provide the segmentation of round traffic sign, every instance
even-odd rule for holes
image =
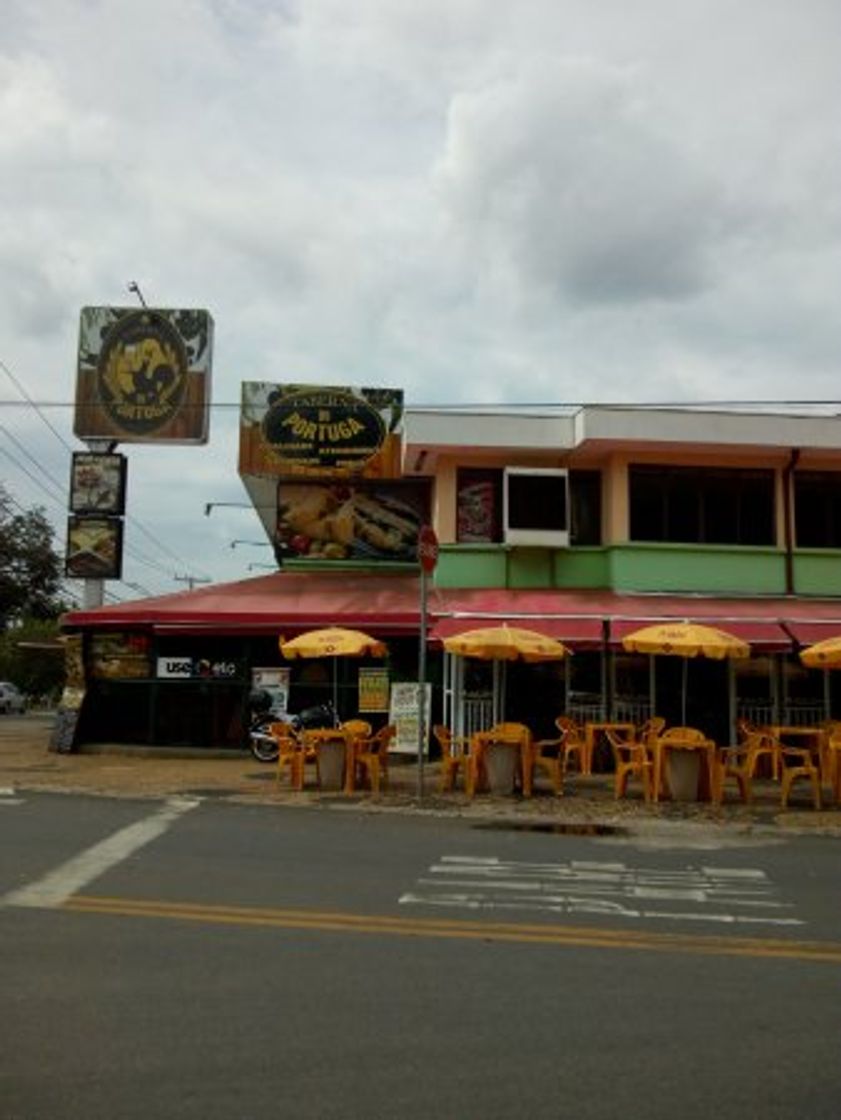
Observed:
[[[428,574],[433,572],[438,561],[439,548],[437,536],[431,525],[424,525],[419,529],[417,549],[418,560],[423,570]]]

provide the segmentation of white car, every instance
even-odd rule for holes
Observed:
[[[16,713],[21,714],[25,712],[26,708],[26,703],[24,698],[16,686],[10,682],[0,681],[0,713],[7,714]]]

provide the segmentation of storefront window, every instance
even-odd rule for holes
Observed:
[[[841,472],[795,472],[794,477],[794,503],[796,542],[799,547],[810,548],[841,548]]]
[[[745,545],[773,545],[775,541],[774,508],[774,471],[716,468],[699,469],[656,465],[637,466],[629,469],[630,513],[630,536],[633,541],[645,541]]]

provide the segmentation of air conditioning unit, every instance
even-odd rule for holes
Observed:
[[[569,486],[568,471],[564,469],[509,467],[504,470],[503,496],[504,541],[509,545],[560,548],[569,547]]]

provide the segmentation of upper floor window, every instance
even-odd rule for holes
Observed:
[[[803,472],[794,472],[794,507],[796,542],[799,547],[830,548],[841,548],[841,472]]]
[[[457,541],[461,543],[500,543],[503,539],[503,472],[501,468],[459,468],[457,472]],[[570,540],[573,545],[597,545],[601,543],[601,472],[594,470],[581,471],[571,470],[569,474]],[[519,487],[527,485],[529,476],[519,478]],[[509,490],[509,500],[516,500],[516,491]],[[537,488],[532,500],[541,500]],[[527,505],[530,497],[525,494],[525,501]]]
[[[640,541],[749,545],[772,545],[776,542],[774,508],[774,474],[772,470],[635,465],[629,468],[630,520],[630,539]]]

